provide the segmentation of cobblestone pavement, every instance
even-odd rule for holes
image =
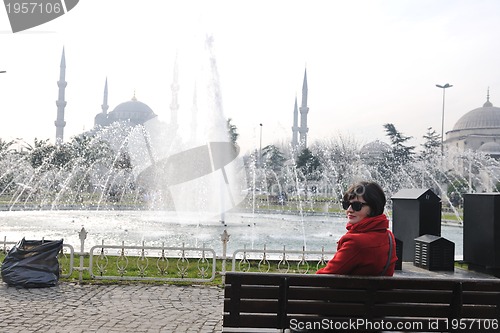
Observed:
[[[222,332],[223,289],[210,286],[188,286],[136,284],[130,285],[81,285],[61,282],[57,286],[48,288],[33,288],[29,289],[10,287],[0,282],[0,332],[69,332],[73,333],[86,332],[118,333],[129,332],[137,333],[146,332]]]

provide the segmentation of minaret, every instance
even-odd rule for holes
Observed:
[[[67,83],[65,80],[65,72],[66,68],[65,57],[65,51],[63,46],[62,55],[60,65],[60,77],[57,83],[59,88],[58,99],[56,102],[57,108],[57,117],[55,122],[56,130],[56,145],[59,145],[63,143],[63,134],[66,123],[64,120],[65,107],[67,103],[65,100],[65,90]]]
[[[177,130],[178,126],[177,119],[177,113],[179,108],[178,99],[179,84],[178,83],[178,72],[177,55],[176,57],[174,66],[173,81],[171,85],[172,96],[172,100],[170,105],[171,115],[171,120],[170,125],[172,129]]]
[[[301,119],[299,131],[300,135],[300,146],[303,148],[307,148],[307,135],[308,131],[307,122],[307,116],[309,109],[307,105],[307,97],[308,93],[307,80],[307,73],[305,69],[304,76],[302,92],[302,101],[300,109]]]
[[[103,104],[101,105],[102,113],[103,115],[107,115],[107,111],[109,107],[108,104],[108,84],[107,79],[106,77],[105,83],[103,99]]]
[[[299,143],[298,140],[298,133],[299,129],[298,124],[298,110],[297,97],[295,97],[294,112],[293,117],[292,136],[292,146],[294,149],[298,148]]]
[[[103,103],[101,107],[102,112],[96,115],[94,119],[94,125],[95,127],[102,126],[107,126],[108,124],[108,118],[107,111],[109,107],[108,104],[108,86],[107,77],[106,77],[104,90],[103,99]]]

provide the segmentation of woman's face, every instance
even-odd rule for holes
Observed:
[[[360,196],[358,196],[348,201],[351,203],[347,209],[346,210],[347,219],[349,224],[355,224],[359,222],[370,214],[370,208],[366,203],[364,199]],[[354,206],[359,205],[361,205],[361,209],[358,211],[354,210],[352,202],[353,203],[355,203]],[[355,202],[359,202],[361,204],[356,204]]]

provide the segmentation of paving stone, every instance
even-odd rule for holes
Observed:
[[[171,332],[222,332],[223,289],[207,286],[143,285],[138,284],[124,285],[82,285],[60,282],[56,287],[27,289],[11,287],[0,281],[0,316],[1,320],[0,329],[8,327],[9,333],[34,332],[98,332],[164,333]]]

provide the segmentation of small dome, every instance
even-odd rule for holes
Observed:
[[[487,154],[494,155],[500,155],[500,144],[495,142],[487,142],[480,146],[478,150]]]
[[[384,154],[390,151],[391,151],[391,146],[388,144],[384,142],[377,140],[375,140],[364,145],[360,150],[360,154],[362,158],[382,158]]]
[[[107,119],[107,115],[103,113],[100,113],[96,115],[94,119],[94,124],[97,125],[103,126],[106,125]]]
[[[489,97],[482,107],[473,110],[467,113],[458,120],[454,126],[453,131],[472,129],[496,128],[500,128],[500,108],[495,106],[490,102]]]
[[[384,142],[377,140],[365,144],[361,149],[360,152],[362,154],[370,153],[374,153],[387,152],[391,150],[391,146],[388,144]]]

